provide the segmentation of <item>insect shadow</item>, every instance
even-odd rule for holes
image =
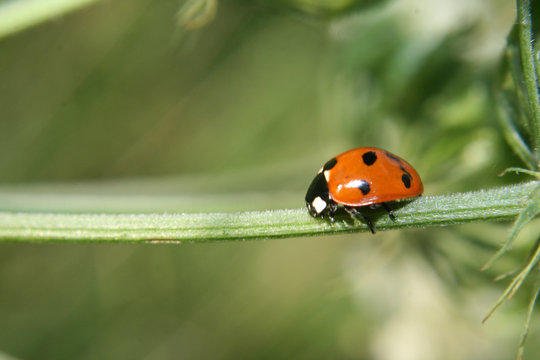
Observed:
[[[353,226],[356,219],[363,221],[369,228],[372,233],[375,234],[375,223],[382,217],[389,216],[391,220],[395,222],[397,218],[393,211],[400,209],[413,200],[402,200],[400,201],[395,201],[360,207],[352,207],[346,206],[338,208],[335,214],[335,220],[342,221],[348,225]],[[334,222],[331,218],[327,218],[327,222]]]

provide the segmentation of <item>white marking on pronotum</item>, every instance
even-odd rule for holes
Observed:
[[[326,170],[325,172],[324,170],[324,176],[327,182],[327,184],[330,180],[330,170]]]
[[[327,207],[327,203],[320,197],[316,197],[312,202],[312,205],[316,212],[319,214]]]

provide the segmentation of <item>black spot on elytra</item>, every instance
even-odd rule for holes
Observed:
[[[362,158],[365,165],[369,166],[373,164],[374,164],[377,159],[377,157],[376,153],[372,151],[368,151],[362,155]]]
[[[395,156],[394,155],[387,152],[384,152],[385,155],[389,158],[400,164],[402,164],[402,160],[399,158]]]
[[[360,189],[363,195],[367,195],[370,191],[370,186],[368,182],[364,180],[363,179],[358,187],[359,191]]]
[[[404,174],[400,177],[403,183],[406,188],[410,188],[411,186],[412,177],[410,173],[405,168],[403,164],[403,160],[387,152],[383,153],[390,159],[396,162],[399,166],[400,170],[402,170]]]
[[[407,173],[402,175],[401,179],[406,188],[410,188],[411,186],[411,176]]]
[[[410,173],[401,165],[400,164],[400,169],[407,175],[410,177],[412,177]]]
[[[336,158],[332,158],[332,159],[325,163],[325,165],[323,167],[323,171],[326,171],[331,169],[337,164],[337,160]]]

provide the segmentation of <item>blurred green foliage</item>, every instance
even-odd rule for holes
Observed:
[[[511,4],[502,0],[473,3],[448,1],[343,2],[338,10],[310,1],[219,1],[214,20],[198,30],[186,31],[178,21],[180,1],[106,1],[0,40],[0,180],[5,190],[40,193],[77,192],[87,196],[116,194],[207,195],[208,211],[235,210],[235,194],[280,193],[272,203],[265,197],[242,203],[242,208],[302,207],[305,188],[320,165],[333,154],[357,146],[379,146],[401,155],[415,166],[424,179],[427,194],[486,188],[520,180],[517,175],[495,176],[519,161],[505,143],[496,120],[490,91],[504,42],[515,16]],[[514,354],[522,319],[518,311],[501,312],[484,327],[480,321],[504,286],[489,283],[494,275],[517,268],[538,232],[538,221],[521,234],[512,254],[486,274],[477,270],[505,238],[508,227],[503,224],[470,225],[457,228],[287,240],[179,246],[118,246],[0,245],[0,351],[20,359],[134,359],[342,358],[347,359],[506,359]],[[181,210],[202,211],[194,196]],[[528,298],[519,296],[507,309],[522,309]],[[531,341],[527,352],[538,353],[540,345]],[[531,330],[531,339],[538,335],[538,325]]]

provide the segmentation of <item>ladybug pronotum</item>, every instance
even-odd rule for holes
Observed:
[[[343,205],[344,209],[353,216],[360,216],[366,223],[373,234],[375,231],[372,222],[360,209],[364,207],[376,208],[382,206],[387,210],[391,219],[396,220],[387,202],[420,196],[423,191],[423,185],[419,175],[413,167],[404,160],[388,151],[372,147],[362,147],[347,151],[333,158],[324,164],[313,180],[307,192],[305,199],[309,213],[314,217],[321,217],[328,216],[332,223],[339,204]]]

